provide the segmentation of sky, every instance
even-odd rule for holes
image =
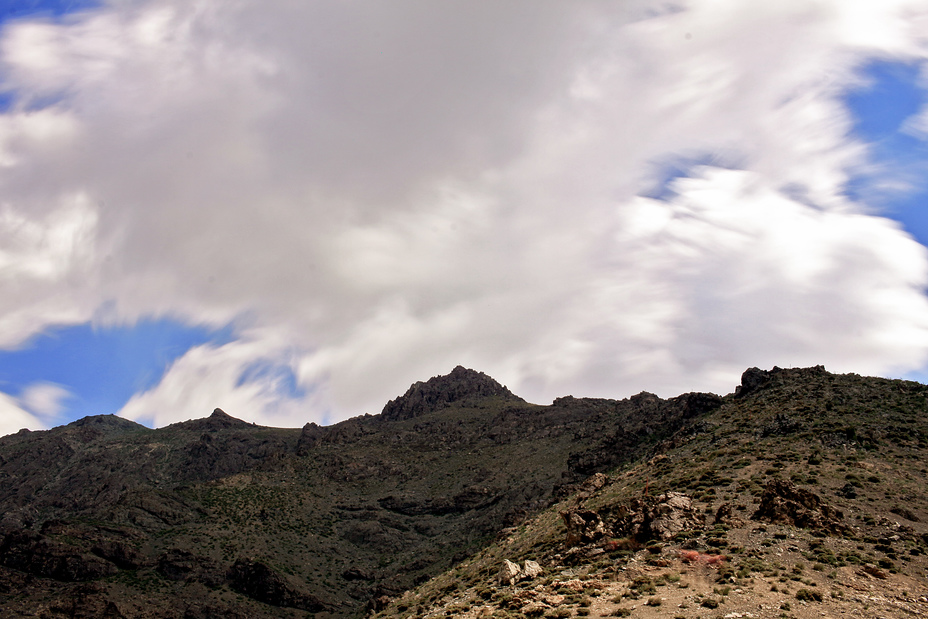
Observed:
[[[608,1],[506,0],[294,2],[283,0],[5,0],[0,12],[0,434],[48,428],[91,414],[117,414],[154,428],[207,415],[216,407],[253,423],[291,428],[376,412],[410,385],[462,365],[485,372],[533,403],[564,395],[621,398],[646,390],[668,398],[689,391],[732,392],[745,368],[824,366],[831,371],[928,381],[928,8],[926,0]]]

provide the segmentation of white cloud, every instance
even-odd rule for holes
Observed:
[[[161,425],[222,408],[247,419],[291,425],[376,411],[410,383],[463,364],[488,372],[531,400],[566,394],[620,396],[637,391],[730,390],[747,365],[817,364],[872,374],[914,368],[926,360],[925,253],[902,230],[842,197],[849,172],[865,162],[865,150],[846,136],[851,122],[838,97],[867,57],[926,58],[918,24],[928,13],[923,3],[689,1],[671,10],[652,2],[236,3],[159,2],[119,3],[69,23],[22,23],[6,29],[0,41],[4,78],[22,97],[21,106],[0,118],[0,180],[6,205],[0,260],[5,258],[0,344],[13,345],[49,323],[85,320],[106,303],[120,320],[165,312],[215,324],[249,316],[243,341],[188,351],[153,390],[135,397],[122,413]],[[639,197],[656,182],[659,161],[701,161],[666,202]],[[253,363],[262,360],[294,371],[309,395],[291,398],[274,371],[239,380]]]
[[[218,407],[238,418],[278,426],[299,426],[306,422],[306,403],[295,399],[285,383],[288,374],[292,375],[296,361],[292,352],[284,346],[274,346],[274,334],[267,333],[262,337],[242,340],[221,345],[203,345],[192,348],[182,357],[174,362],[156,388],[134,395],[120,412],[121,416],[157,427],[208,415]],[[255,372],[256,364],[261,364]]]
[[[0,392],[0,436],[10,434],[18,431],[22,429],[39,430],[47,427],[44,422],[22,408],[15,398]]]
[[[58,384],[46,382],[38,382],[29,385],[25,388],[19,398],[20,405],[48,422],[54,420],[63,409],[63,401],[72,396],[69,390]]]

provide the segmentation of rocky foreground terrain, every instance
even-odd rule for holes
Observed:
[[[261,617],[550,617],[595,616],[675,617],[928,617],[928,502],[928,387],[917,383],[831,374],[822,369],[746,371],[734,395],[689,394],[667,400],[645,393],[621,401],[564,397],[545,407],[527,403],[484,374],[460,368],[414,386],[375,415],[295,430],[253,426],[217,410],[209,417],[154,430],[111,416],[92,417],[45,432],[24,432],[0,438],[0,616],[151,618]]]
[[[628,617],[717,618],[928,617],[928,458],[928,388],[917,383],[828,374],[822,369],[775,370],[747,370],[737,393],[725,397],[721,406],[690,422],[657,445],[646,456],[589,478],[577,491],[516,527],[506,529],[493,544],[436,578],[392,601],[377,617]]]

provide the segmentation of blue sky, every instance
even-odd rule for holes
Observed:
[[[424,10],[419,3],[332,5],[244,2],[217,12],[177,0],[0,2],[0,288],[0,433],[56,425],[90,414],[117,413],[154,427],[207,414],[216,406],[255,423],[295,426],[375,412],[414,382],[464,364],[492,375],[533,402],[567,394],[620,398],[646,389],[667,397],[691,390],[731,392],[744,368],[825,364],[831,370],[928,380],[928,173],[928,48],[904,24],[928,16],[915,0],[870,6],[786,0],[777,8],[690,0],[678,12],[608,3],[585,12],[566,4],[511,3],[506,10],[454,2]]]
[[[905,123],[913,118],[928,102],[925,78],[920,75],[924,70],[920,64],[883,61],[868,63],[862,73],[866,85],[847,93],[845,101],[853,116],[854,125],[853,134],[868,145],[874,163],[881,167],[876,174],[857,177],[850,183],[849,194],[856,199],[866,200],[886,215],[899,221],[924,245],[928,244],[928,143],[925,134],[915,135],[906,129]],[[889,191],[880,189],[880,181],[887,176],[898,176],[910,186],[906,190]]]
[[[51,328],[32,338],[19,349],[0,352],[0,390],[20,398],[29,387],[37,384],[50,383],[65,388],[67,395],[62,394],[61,420],[66,421],[89,415],[114,414],[136,393],[156,386],[168,366],[194,346],[207,345],[219,346],[229,341],[232,335],[229,329],[216,330],[186,325],[178,321],[163,318],[156,320],[142,320],[132,325],[97,327],[90,324]]]

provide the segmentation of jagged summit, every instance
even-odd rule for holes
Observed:
[[[746,369],[742,375],[740,385],[736,387],[734,397],[740,399],[752,395],[776,382],[781,382],[785,380],[807,380],[828,375],[823,365],[817,365],[812,367],[785,369],[775,366],[769,371],[753,367]]]
[[[420,381],[413,384],[404,395],[387,403],[382,412],[383,417],[390,420],[406,419],[418,416],[424,413],[442,408],[454,402],[470,398],[498,396],[520,402],[524,401],[488,375],[459,365],[447,375],[433,377],[424,383]]]
[[[205,431],[213,431],[234,428],[243,428],[252,427],[253,424],[247,422],[229,415],[219,408],[216,408],[209,417],[190,420],[174,424],[169,427],[181,427],[188,430]]]

